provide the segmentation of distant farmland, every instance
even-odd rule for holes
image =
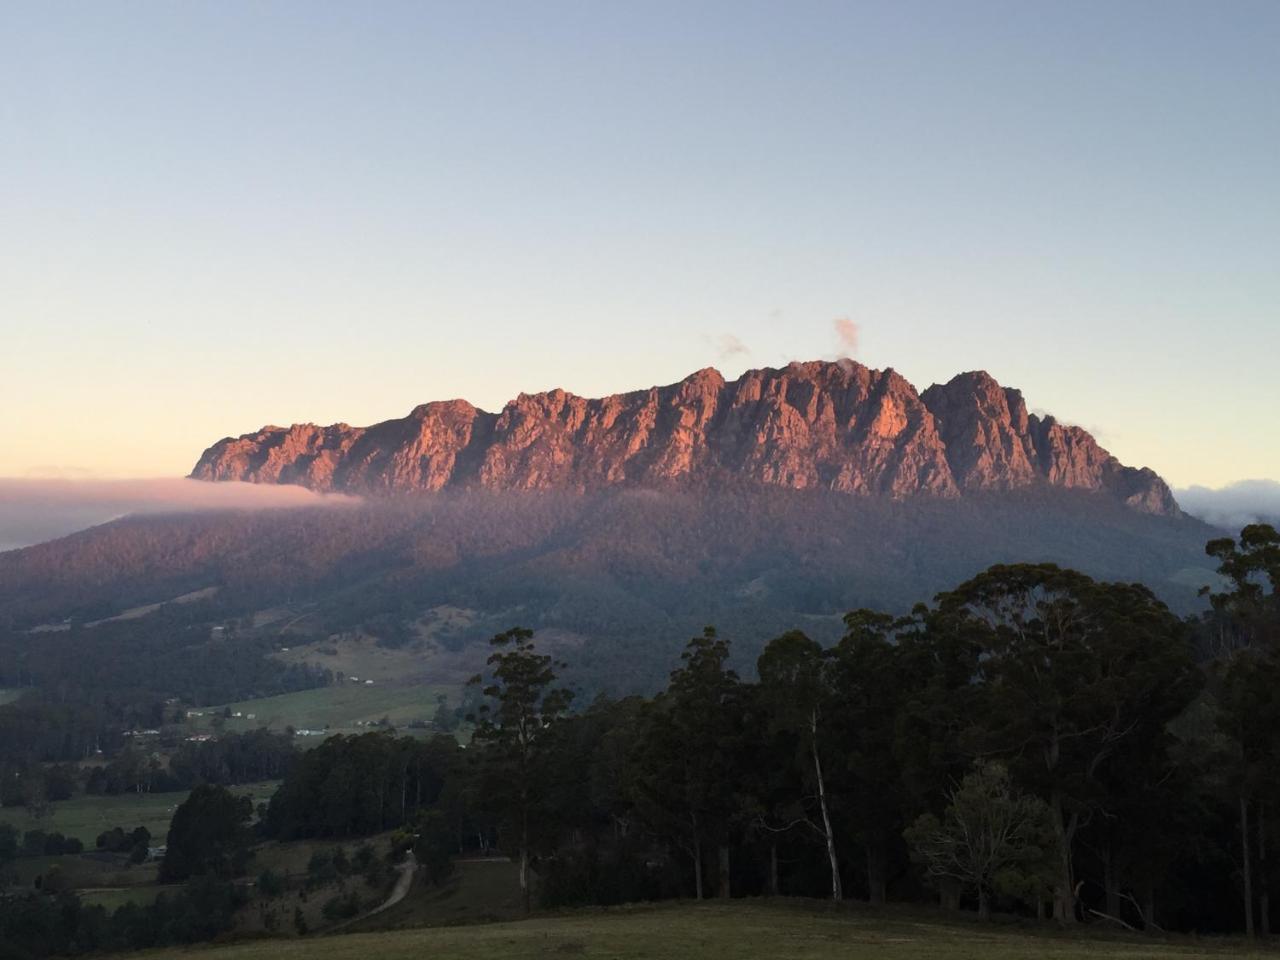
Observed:
[[[188,720],[195,729],[211,730],[215,716],[229,709],[244,716],[225,719],[226,731],[240,732],[262,727],[282,731],[291,726],[297,729],[321,729],[328,727],[334,732],[360,732],[357,720],[364,724],[375,722],[385,717],[395,726],[403,727],[415,720],[430,720],[437,708],[439,695],[447,695],[451,706],[457,706],[459,689],[456,685],[399,686],[348,682],[343,684],[205,708],[200,711],[204,715]]]
[[[87,849],[93,850],[96,838],[102,832],[118,826],[128,831],[140,825],[146,827],[157,844],[163,843],[174,811],[187,797],[188,791],[177,792],[107,795],[78,795],[70,799],[51,803],[49,814],[38,820],[32,817],[22,807],[0,808],[0,822],[10,823],[20,832],[38,829],[80,839]],[[268,799],[279,785],[277,780],[233,788],[234,793],[251,795],[255,804]]]

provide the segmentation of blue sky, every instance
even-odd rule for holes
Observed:
[[[859,324],[858,360],[899,370],[919,386],[983,367],[1039,408],[1090,428],[1125,462],[1155,467],[1177,485],[1280,476],[1280,378],[1280,3],[1252,2],[545,3],[27,3],[0,8],[0,365],[0,475],[158,476],[185,473],[208,442],[276,421],[369,422],[401,415],[420,401],[461,396],[494,410],[517,392],[560,386],[588,396],[671,381],[708,364],[734,376],[746,367],[836,355],[835,319]]]

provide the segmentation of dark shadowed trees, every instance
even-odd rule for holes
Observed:
[[[214,785],[203,785],[195,788],[174,814],[167,837],[165,855],[160,868],[160,882],[173,883],[198,875],[209,874],[226,879],[243,872],[252,838],[248,823],[253,813],[251,799],[246,796],[236,796],[223,787]]]
[[[831,678],[837,705],[831,725],[841,763],[833,768],[831,778],[844,822],[863,849],[868,899],[874,904],[886,901],[893,848],[900,847],[903,826],[903,780],[895,750],[896,727],[912,680],[901,671],[901,649],[893,638],[898,625],[892,616],[862,608],[845,616],[845,634],[834,649]]]
[[[840,867],[822,757],[827,737],[827,724],[834,699],[831,674],[831,658],[823,648],[800,631],[791,631],[769,642],[757,663],[763,702],[774,727],[795,736],[798,747],[797,768],[805,773],[795,788],[796,821],[802,821],[822,836],[830,869],[832,900],[839,901],[843,896]],[[810,817],[810,806],[816,806],[816,813]]]
[[[656,698],[648,714],[636,793],[645,816],[687,853],[692,860],[695,896],[701,900],[705,893],[704,860],[708,845],[717,851],[718,895],[730,896],[730,840],[747,810],[741,801],[739,776],[745,708],[738,674],[726,666],[730,644],[708,626],[701,635],[690,639],[682,656],[682,666],[673,672],[667,691]]]
[[[1054,917],[1065,924],[1077,919],[1073,849],[1080,826],[1105,799],[1103,769],[1127,744],[1157,733],[1190,702],[1199,684],[1185,627],[1142,585],[1100,584],[1083,575],[1048,564],[994,567],[940,598],[943,613],[978,629],[983,648],[977,669],[985,698],[986,750],[1008,756],[1012,770],[1050,805],[1057,831],[1058,861],[1054,891]]]
[[[1218,723],[1234,746],[1232,781],[1236,789],[1239,814],[1242,892],[1246,932],[1252,937],[1257,925],[1265,937],[1270,935],[1270,871],[1267,836],[1268,817],[1280,796],[1280,644],[1280,534],[1268,524],[1252,524],[1243,528],[1238,539],[1218,538],[1206,544],[1206,553],[1219,561],[1218,572],[1228,581],[1228,589],[1210,594],[1215,631],[1223,654],[1217,677]],[[1255,885],[1259,920],[1255,925]]]
[[[571,691],[556,685],[553,657],[536,652],[532,631],[517,626],[493,637],[490,642],[494,649],[487,662],[492,680],[486,684],[479,675],[470,682],[481,687],[487,699],[472,717],[475,723],[474,742],[483,747],[481,759],[492,798],[514,829],[520,872],[520,885],[525,912],[530,910],[529,862],[531,818],[537,815],[541,796],[540,782],[548,767],[545,749],[553,739],[553,725],[565,714],[572,697]]]

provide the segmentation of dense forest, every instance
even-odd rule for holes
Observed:
[[[514,627],[493,637],[486,669],[472,681],[467,744],[442,734],[422,741],[388,731],[332,738],[299,754],[271,735],[193,746],[172,769],[198,788],[172,821],[162,874],[189,887],[146,913],[111,916],[47,894],[8,904],[0,937],[30,944],[34,954],[197,940],[231,915],[255,842],[307,838],[356,839],[399,829],[389,856],[411,847],[431,882],[440,882],[458,852],[498,850],[517,861],[527,909],[683,897],[790,896],[939,903],[948,908],[1144,929],[1271,934],[1275,859],[1267,848],[1280,816],[1280,533],[1257,524],[1206,545],[1223,584],[1201,617],[1179,618],[1144,585],[1101,581],[1052,564],[997,565],[900,617],[862,608],[844,616],[842,636],[828,645],[792,629],[767,642],[750,674],[735,670],[730,640],[709,626],[689,640],[661,692],[578,702],[563,681],[566,665],[538,649],[534,631]],[[250,772],[284,779],[251,831],[252,810],[216,784]],[[58,937],[42,942],[38,929],[58,910]]]
[[[997,562],[1052,561],[1102,579],[1134,579],[1148,584],[1180,614],[1197,609],[1196,590],[1213,576],[1201,547],[1216,531],[1193,519],[1149,516],[1089,492],[1043,489],[968,496],[962,499],[860,497],[826,491],[782,490],[726,481],[713,487],[629,488],[591,496],[553,492],[441,494],[391,499],[342,508],[126,518],[58,541],[0,555],[0,685],[37,683],[80,658],[111,672],[112,685],[137,686],[139,663],[179,695],[201,690],[204,677],[255,691],[297,682],[275,674],[248,630],[224,646],[243,655],[238,665],[207,645],[211,626],[235,624],[259,610],[282,607],[309,614],[301,625],[315,637],[358,629],[392,643],[403,642],[405,624],[442,604],[475,612],[474,622],[446,643],[479,644],[513,622],[578,635],[584,643],[569,665],[572,683],[616,695],[659,689],[684,638],[711,621],[735,641],[735,665],[749,671],[765,641],[801,623],[826,645],[840,638],[840,614],[861,607],[900,612]],[[131,608],[217,588],[214,595],[127,622],[100,622]],[[133,657],[116,640],[137,632],[170,637],[169,647]],[[65,621],[75,635],[26,632]],[[116,646],[114,665],[94,651]],[[167,629],[146,623],[162,615]]]

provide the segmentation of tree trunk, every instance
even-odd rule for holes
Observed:
[[[876,837],[867,846],[867,873],[869,897],[869,902],[874,905],[882,905],[886,902],[887,872],[887,856],[880,838]]]
[[[769,892],[771,896],[780,896],[779,866],[776,840],[770,844]]]
[[[1108,836],[1102,853],[1106,907],[1107,915],[1119,918],[1122,909],[1119,889],[1115,873],[1114,854],[1114,843]]]
[[[1243,883],[1243,895],[1246,935],[1251,938],[1255,936],[1251,863],[1251,857],[1248,814],[1248,799],[1242,795],[1239,802],[1243,861],[1242,871]]]
[[[1156,886],[1154,879],[1149,874],[1143,884],[1142,897],[1143,903],[1142,907],[1144,928],[1147,932],[1156,933],[1158,929],[1156,915],[1156,896],[1155,892]]]
[[[1270,922],[1269,882],[1266,837],[1266,805],[1260,801],[1258,808],[1257,831],[1259,903],[1259,924],[1261,935],[1265,938],[1269,938],[1271,933]]]
[[[695,844],[693,860],[695,881],[695,898],[700,901],[704,898],[703,883],[701,864],[701,849],[700,844]]]
[[[702,850],[697,815],[695,811],[691,814],[692,842],[692,850],[695,885],[695,898],[700,901],[704,898],[701,856]]]
[[[839,864],[826,795],[824,778],[817,743],[817,728],[816,711],[811,716],[811,735],[812,753],[824,830],[824,834],[831,875],[832,900],[839,902],[843,898]]]
[[[939,881],[940,906],[945,910],[956,911],[960,910],[961,891],[959,882],[952,877],[941,877]]]
[[[984,884],[978,886],[978,913],[979,919],[985,921],[990,919],[990,911],[989,894]]]
[[[528,816],[527,807],[522,813],[522,828],[520,848],[520,866],[519,877],[523,910],[526,915],[530,914],[531,902],[528,875]]]
[[[722,899],[729,899],[731,895],[730,849],[728,845],[722,843],[718,849],[718,897]]]
[[[1054,919],[1060,924],[1072,924],[1076,923],[1075,906],[1075,898],[1072,880],[1070,845],[1074,831],[1068,827],[1062,796],[1055,790],[1052,795],[1051,805],[1055,829],[1059,846],[1058,854],[1057,875],[1054,885]]]

